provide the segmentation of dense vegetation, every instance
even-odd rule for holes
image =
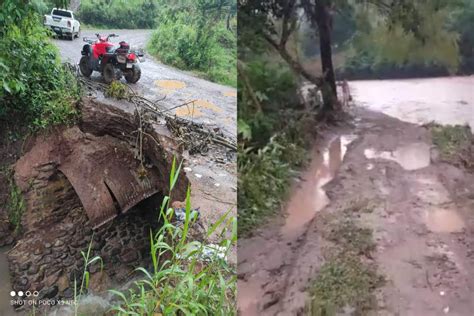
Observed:
[[[30,5],[19,5],[16,1],[6,0],[1,4],[0,17],[0,45],[5,48],[0,51],[0,125],[13,127],[27,126],[33,129],[44,128],[52,125],[66,123],[72,120],[75,114],[74,101],[79,97],[79,88],[72,74],[61,65],[57,49],[50,43],[49,34],[41,25],[41,18]]]
[[[155,20],[157,16],[159,8],[156,0],[82,0],[78,13],[78,18],[82,23],[96,27],[109,28],[129,29],[144,28],[153,28],[155,25]]]
[[[420,26],[416,31],[405,32],[403,24],[392,25],[387,23],[385,18],[374,19],[374,15],[368,15],[371,10],[356,11],[349,7],[344,8],[334,18],[335,22],[342,26],[335,26],[333,32],[333,39],[334,49],[338,58],[335,62],[336,70],[338,77],[350,78],[390,78],[425,77],[454,74],[452,73],[469,74],[474,72],[474,41],[473,34],[474,28],[473,24],[468,22],[474,18],[474,2],[468,0],[434,1],[427,3],[413,2],[417,13],[407,19],[417,19]],[[302,44],[304,56],[310,64],[316,62],[319,52],[317,44],[308,27],[303,27],[301,31],[304,40]],[[398,15],[407,15],[408,10],[404,9]]]
[[[148,46],[150,52],[163,62],[182,69],[194,71],[213,81],[234,86],[236,85],[236,49],[237,45],[236,36],[236,0],[211,0],[171,2],[173,1],[161,0],[159,4],[159,12],[156,22],[156,27]]]
[[[254,228],[262,223],[266,216],[274,214],[280,210],[280,204],[288,192],[290,181],[295,169],[302,166],[306,160],[306,152],[311,134],[302,132],[302,128],[309,122],[310,118],[302,119],[297,94],[298,79],[287,64],[255,30],[259,22],[245,13],[244,6],[239,10],[238,93],[238,132],[239,142],[238,165],[239,175],[238,180],[239,232],[243,237]]]

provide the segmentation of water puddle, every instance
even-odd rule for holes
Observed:
[[[223,92],[223,95],[227,97],[237,97],[237,91],[227,91]]]
[[[175,90],[182,89],[186,87],[186,85],[184,82],[176,80],[156,80],[155,83],[157,86],[166,90]]]
[[[203,113],[199,110],[197,106],[191,103],[186,106],[184,106],[180,107],[175,110],[175,115],[179,117],[199,117],[203,115]]]
[[[214,104],[205,100],[201,100],[199,99],[192,102],[190,103],[185,106],[180,107],[175,110],[175,114],[180,117],[199,117],[203,115],[202,109],[206,109],[216,113],[221,112],[222,112],[222,109]]]
[[[423,143],[413,143],[403,146],[399,147],[394,151],[377,151],[373,149],[366,149],[364,152],[365,157],[368,159],[382,159],[389,160],[397,162],[400,166],[406,170],[415,170],[423,168],[429,166],[430,162],[430,148],[427,144]]]
[[[195,106],[196,106],[200,108],[204,108],[210,110],[214,112],[221,112],[222,110],[221,108],[212,103],[205,100],[201,100],[199,99],[194,102]]]
[[[322,210],[330,202],[323,187],[326,184],[334,178],[336,172],[340,166],[346,153],[348,145],[357,138],[353,135],[338,137],[331,141],[322,153],[316,153],[308,170],[302,176],[303,180],[300,187],[298,187],[290,199],[287,208],[287,216],[285,224],[282,229],[283,234],[289,236],[293,235],[314,217],[318,211]]]
[[[425,222],[428,228],[433,232],[448,233],[457,232],[461,232],[465,226],[464,222],[459,214],[455,210],[443,208],[432,208],[434,209],[427,210],[425,214]]]

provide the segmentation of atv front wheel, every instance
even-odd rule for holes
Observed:
[[[107,63],[104,67],[102,73],[103,78],[105,83],[108,84],[117,78],[116,77],[115,70],[113,64],[109,63]]]
[[[90,77],[93,71],[92,67],[90,65],[89,60],[89,56],[84,56],[80,58],[79,66],[80,70],[83,76],[88,77]]]
[[[134,64],[132,68],[132,70],[125,74],[125,78],[128,83],[137,83],[141,76],[141,69],[139,65],[138,64]]]

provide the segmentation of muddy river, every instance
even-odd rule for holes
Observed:
[[[442,124],[468,124],[474,129],[474,76],[466,76],[464,77],[449,77],[422,79],[382,80],[351,81],[349,84],[351,92],[356,104],[412,123],[428,123],[432,121]]]

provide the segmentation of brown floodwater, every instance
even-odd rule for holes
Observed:
[[[377,80],[351,81],[349,84],[352,95],[356,104],[400,119],[408,122],[420,124],[427,123],[434,121],[441,124],[468,124],[474,129],[474,76],[466,76],[464,77],[447,77],[423,79]]]
[[[328,145],[321,150],[315,152],[310,166],[307,171],[303,173],[299,185],[291,196],[286,208],[287,216],[282,231],[285,236],[290,237],[293,235],[298,235],[305,224],[312,220],[317,212],[323,209],[329,202],[329,200],[323,186],[333,179],[335,174],[342,162],[347,150],[347,146],[356,138],[352,134],[335,138],[328,143]]]

